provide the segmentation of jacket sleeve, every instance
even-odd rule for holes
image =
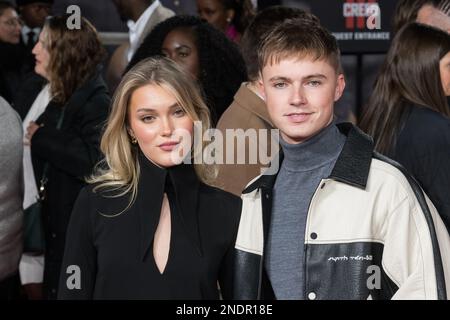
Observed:
[[[45,126],[38,129],[32,138],[31,144],[32,152],[52,165],[62,171],[70,175],[81,179],[88,175],[92,172],[94,166],[98,161],[100,157],[99,143],[102,127],[107,117],[109,100],[106,96],[96,96],[85,105],[77,121],[81,123],[79,132],[72,127],[59,130],[55,128]]]
[[[450,267],[450,239],[444,225],[431,201],[424,195],[422,201],[410,190],[409,194],[395,209],[390,215],[385,226],[385,242],[382,263],[382,267],[387,276],[395,283],[398,288],[392,299],[409,300],[424,300],[445,298],[450,293],[448,288]]]
[[[96,250],[94,246],[93,233],[93,223],[90,216],[91,213],[88,193],[88,189],[84,188],[80,193],[72,212],[67,234],[63,261],[61,270],[58,295],[58,299],[66,300],[85,300],[92,299],[94,291],[97,267],[96,266]]]

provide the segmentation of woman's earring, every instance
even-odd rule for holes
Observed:
[[[131,137],[133,138],[131,140],[132,144],[137,144],[137,141],[135,137]]]
[[[229,23],[231,23],[232,19],[229,17],[225,20]]]

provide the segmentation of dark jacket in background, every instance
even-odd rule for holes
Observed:
[[[392,154],[393,158],[404,166],[418,181],[435,206],[450,233],[450,119],[437,112],[425,107],[411,106],[407,115],[403,128],[397,138],[396,147]]]
[[[0,94],[7,102],[11,104],[13,100],[14,95],[20,84],[23,74],[22,69],[23,61],[25,54],[23,46],[19,44],[17,45],[6,43],[0,41]]]
[[[112,197],[118,193],[105,189],[93,193],[93,186],[83,189],[76,203],[69,225],[58,296],[60,299],[219,299],[218,279],[224,299],[231,299],[233,279],[232,275],[234,246],[241,208],[241,199],[226,192],[201,183],[197,177],[192,165],[183,164],[165,169],[158,167],[151,162],[140,152],[139,157],[140,171],[137,198],[130,208],[120,214],[127,206],[130,200],[130,194]],[[153,252],[153,239],[159,222],[164,192],[167,194],[171,212],[171,234],[169,255],[163,274],[157,269]],[[80,288],[67,287],[73,270],[67,268],[73,265],[78,266],[81,273]]]
[[[44,281],[45,297],[51,299],[56,298],[60,267],[63,255],[66,231],[72,209],[79,192],[84,185],[84,178],[92,173],[94,167],[100,158],[99,144],[101,132],[109,111],[110,98],[105,84],[100,75],[96,75],[75,91],[64,107],[52,102],[48,106],[37,122],[43,125],[32,137],[31,146],[33,162],[36,177],[41,177],[45,163],[49,162],[48,179],[46,190],[46,198],[43,204],[43,213],[46,235],[46,243]],[[63,109],[65,109],[61,130],[56,129],[57,122]]]

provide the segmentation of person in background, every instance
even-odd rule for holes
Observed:
[[[127,65],[130,61],[148,33],[159,23],[175,15],[173,11],[163,6],[159,0],[112,0],[118,10],[121,20],[127,23],[129,30],[129,41],[119,46],[114,52],[110,60],[106,73],[106,80],[111,92],[113,92],[120,81]]]
[[[419,182],[434,204],[450,232],[450,118],[450,109],[446,100],[450,93],[450,35],[443,31],[424,25],[413,23],[402,28],[394,39],[382,69],[376,81],[372,95],[365,109],[361,124],[361,128],[374,137],[378,151],[391,157],[401,163]]]
[[[400,0],[397,4],[393,17],[393,32],[395,33],[408,23],[416,22],[433,26],[450,33],[450,0]]]
[[[237,46],[222,33],[214,28],[206,22],[197,17],[191,16],[176,16],[166,20],[154,28],[150,34],[146,37],[127,68],[129,69],[143,59],[156,55],[164,55],[173,60],[189,71],[193,78],[199,82],[206,103],[210,110],[213,127],[219,118],[232,101],[234,95],[241,83],[247,80],[245,64]]]
[[[24,192],[23,207],[27,215],[27,210],[31,210],[38,200],[39,196],[38,191],[37,178],[34,171],[33,166],[30,146],[26,137],[27,129],[31,122],[35,122],[42,114],[46,109],[51,100],[50,87],[48,80],[34,72],[33,72],[29,78],[25,80],[23,87],[28,91],[22,91],[23,98],[16,101],[16,110],[24,113],[20,115],[23,119],[22,127],[24,132],[23,158]],[[24,251],[19,266],[20,279],[26,296],[29,300],[43,300],[43,294],[44,255],[42,251],[36,252],[36,248],[28,248],[24,245]],[[39,71],[40,74],[46,74],[40,71]]]
[[[241,40],[240,46],[246,64],[249,81],[242,83],[234,98],[233,103],[226,110],[218,122],[217,129],[221,130],[223,136],[226,137],[226,129],[256,130],[258,136],[257,140],[245,139],[240,140],[245,142],[245,146],[238,146],[237,136],[233,139],[235,156],[233,164],[224,164],[218,166],[218,176],[216,182],[216,186],[240,196],[243,189],[252,179],[261,174],[261,170],[269,164],[262,164],[260,157],[255,164],[250,164],[250,143],[257,144],[257,149],[253,149],[258,155],[263,154],[269,159],[278,153],[278,141],[274,141],[276,145],[272,145],[271,131],[274,127],[267,110],[259,84],[261,80],[258,64],[257,50],[260,43],[271,29],[285,20],[294,18],[307,19],[319,23],[318,17],[299,9],[278,6],[274,6],[259,12],[247,28]],[[245,164],[238,164],[236,157],[239,152],[245,154]],[[259,134],[263,130],[267,130],[266,141],[259,140]],[[227,140],[225,137],[224,147],[225,152],[223,162],[225,163],[227,150]]]
[[[45,190],[45,197],[42,203],[42,211],[44,220],[46,240],[44,277],[44,299],[56,299],[59,276],[63,254],[67,227],[74,202],[79,192],[84,185],[84,178],[91,174],[101,155],[99,148],[100,133],[109,111],[110,98],[107,88],[102,78],[100,65],[105,55],[96,30],[86,19],[81,18],[81,29],[67,29],[67,15],[53,17],[47,20],[38,42],[33,50],[36,58],[35,72],[48,80],[51,100],[44,111],[36,121],[31,121],[27,129],[26,142],[30,144],[34,172],[38,182],[44,175],[46,179]]]
[[[116,93],[112,109],[102,140],[101,147],[106,159],[102,168],[91,180],[92,185],[82,190],[73,211],[68,232],[60,282],[59,299],[219,299],[218,282],[224,299],[230,299],[233,291],[233,250],[241,206],[241,201],[238,197],[208,185],[215,174],[213,168],[203,162],[192,164],[192,160],[203,153],[203,143],[194,144],[194,121],[202,124],[201,136],[209,129],[209,112],[201,97],[199,89],[188,72],[172,61],[163,57],[145,59],[126,73]],[[74,264],[78,266],[81,276],[79,286],[73,287],[70,280]]]
[[[432,3],[427,3],[423,5],[420,9],[417,14],[417,22],[429,25],[447,32],[450,33],[450,0],[433,0]]]
[[[196,13],[196,4],[195,0],[161,0],[161,3],[166,7],[172,10],[177,14],[175,15],[195,15]]]
[[[7,102],[0,96],[0,196],[0,300],[10,300],[17,299],[19,295],[18,265],[22,251],[23,234],[22,229],[23,218],[22,201],[23,193],[22,164],[21,160],[22,154],[22,135],[21,122],[20,118]]]
[[[207,21],[215,27],[225,33],[228,38],[237,43],[238,43],[247,26],[255,14],[255,8],[250,0],[197,0],[197,9],[199,16]]]
[[[23,49],[20,45],[21,22],[14,6],[10,2],[4,1],[0,1],[0,94],[4,99],[10,103],[13,101],[13,96],[20,83],[21,75],[21,67],[24,55]]]
[[[54,0],[16,0],[20,16],[23,22],[23,26],[21,32],[21,43],[24,48],[26,55],[24,60],[24,64],[22,68],[22,73],[25,75],[33,70],[35,62],[32,50],[38,40],[41,31],[46,19],[51,14],[51,10]]]

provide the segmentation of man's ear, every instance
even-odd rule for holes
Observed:
[[[345,82],[345,78],[343,74],[339,74],[337,80],[334,99],[335,102],[339,100],[341,97],[345,88],[346,83]]]

